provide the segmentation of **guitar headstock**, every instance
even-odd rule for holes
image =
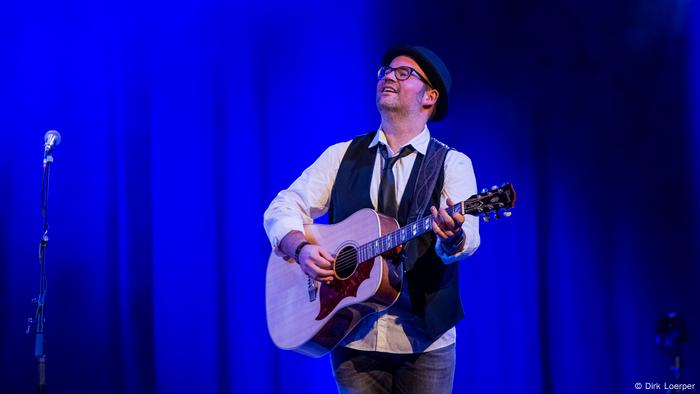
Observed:
[[[462,202],[462,212],[475,216],[483,215],[483,220],[488,223],[491,218],[491,213],[495,219],[500,219],[501,216],[508,217],[511,215],[510,209],[514,207],[516,195],[512,184],[506,183],[500,187],[492,186],[491,190],[483,189],[481,193],[477,194]]]

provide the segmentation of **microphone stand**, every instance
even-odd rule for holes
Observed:
[[[38,371],[37,394],[46,394],[47,388],[45,372],[46,364],[46,355],[44,350],[45,338],[45,328],[44,305],[47,288],[46,270],[45,266],[46,248],[49,240],[48,231],[47,213],[49,192],[49,183],[50,167],[53,162],[52,149],[54,147],[46,144],[44,154],[41,199],[41,207],[43,222],[43,233],[40,240],[38,257],[40,270],[39,295],[31,301],[36,305],[36,310],[34,318],[29,318],[27,322],[27,333],[31,332],[31,325],[35,323],[35,345],[34,356],[37,360],[38,364]]]

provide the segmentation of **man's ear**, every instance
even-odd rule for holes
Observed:
[[[423,104],[424,106],[428,106],[435,105],[439,97],[439,92],[435,89],[430,89],[425,92],[423,99]]]

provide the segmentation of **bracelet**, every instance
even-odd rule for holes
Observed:
[[[463,247],[466,238],[463,231],[461,226],[458,231],[453,235],[452,240],[443,242],[443,248],[447,254],[452,255]],[[459,235],[459,240],[455,244],[454,239]]]
[[[300,253],[303,247],[307,245],[312,244],[304,239],[296,248],[294,257],[296,262],[299,263],[300,263],[299,258]]]

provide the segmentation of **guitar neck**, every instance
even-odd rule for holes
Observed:
[[[512,184],[505,184],[499,188],[495,186],[490,190],[485,190],[481,193],[473,196],[466,200],[445,209],[450,216],[456,212],[466,216],[469,215],[477,216],[481,214],[486,214],[496,211],[496,218],[499,218],[498,211],[506,209],[513,208],[515,200],[515,193]],[[397,247],[427,232],[432,230],[432,226],[433,220],[432,216],[426,216],[395,231],[385,235],[359,247],[358,252],[359,261],[367,261]]]
[[[395,248],[429,231],[432,231],[432,224],[433,220],[432,216],[426,216],[395,231],[387,234],[368,243],[363,245],[358,248],[358,255],[359,261],[366,261]],[[447,208],[446,211],[451,215],[455,212],[463,214],[470,214],[466,206],[467,202],[465,201]]]

